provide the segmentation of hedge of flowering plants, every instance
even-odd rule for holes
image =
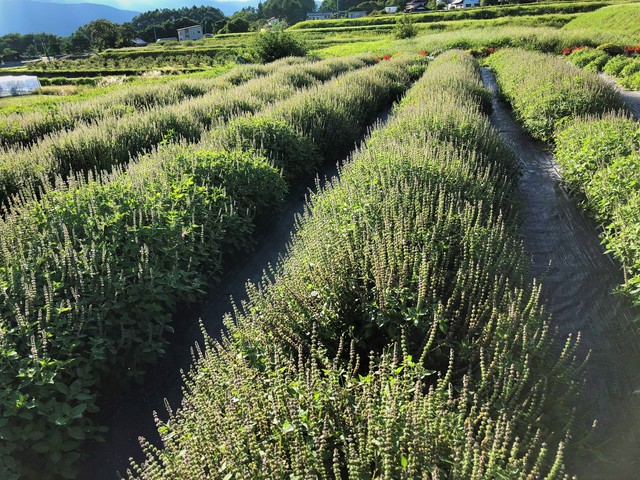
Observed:
[[[640,194],[640,124],[622,112],[598,117],[583,117],[575,119],[556,134],[556,157],[562,167],[563,177],[571,189],[579,194],[585,207],[593,214],[601,227],[601,235],[608,250],[622,263],[625,274],[624,290],[630,294],[634,302],[640,305]]]
[[[212,90],[221,91],[245,82],[251,79],[269,74],[290,64],[301,63],[301,58],[289,58],[266,65],[253,65],[241,66],[220,77],[211,79],[185,79],[173,80],[163,84],[131,86],[125,89],[120,89],[90,100],[59,105],[53,110],[10,114],[0,120],[0,146],[22,145],[27,146],[49,134],[64,130],[68,131],[78,125],[97,122],[108,117],[120,117],[157,106],[168,106],[195,97],[199,97]]]
[[[410,81],[408,71],[416,59],[408,58],[381,63],[330,79],[337,73],[364,65],[362,60],[332,60],[273,74],[280,77],[274,84],[266,77],[262,87],[268,92],[288,78],[295,86],[278,90],[273,107],[257,118],[236,118],[206,134],[199,144],[167,143],[124,168],[87,179],[74,175],[69,182],[43,192],[39,198],[14,203],[0,222],[0,402],[0,477],[18,473],[35,478],[40,471],[72,479],[82,441],[99,435],[101,428],[93,421],[101,388],[118,386],[132,377],[139,377],[163,352],[172,314],[178,305],[199,299],[232,256],[248,248],[256,217],[264,222],[281,203],[287,188],[286,182],[313,171],[323,159],[333,158],[333,151],[314,144],[314,138],[328,138],[346,124],[363,128],[377,111],[405,91]],[[363,132],[353,127],[335,148],[351,146]],[[301,105],[310,110],[308,119],[299,116]],[[336,121],[328,123],[319,112],[324,112]],[[319,78],[331,80],[316,87]],[[314,84],[312,91],[298,88]]]
[[[192,142],[199,140],[203,134],[218,123],[245,112],[252,113],[278,98],[263,97],[258,92],[279,92],[279,98],[292,95],[299,88],[322,82],[334,75],[362,67],[373,60],[362,57],[352,57],[348,59],[332,60],[330,64],[318,67],[312,62],[276,69],[271,75],[251,79],[251,70],[238,77],[236,81],[248,80],[237,87],[223,91],[216,89],[199,97],[185,99],[181,102],[144,109],[135,116],[107,117],[100,121],[80,124],[70,131],[62,131],[48,136],[29,147],[18,146],[0,150],[0,202],[7,204],[11,197],[19,194],[29,196],[33,191],[68,178],[71,174],[108,171],[120,165],[128,163],[131,158],[148,151],[160,143],[182,139]],[[332,73],[327,79],[327,65]]]
[[[250,299],[227,320],[227,331],[220,342],[208,338],[195,355],[193,368],[186,378],[185,396],[179,408],[157,416],[161,447],[142,440],[146,461],[131,466],[130,479],[228,478],[458,478],[481,479],[567,478],[563,458],[572,400],[580,383],[581,367],[574,357],[575,342],[569,340],[562,350],[542,313],[537,287],[531,284],[526,270],[529,260],[520,243],[513,200],[517,178],[515,161],[482,112],[481,83],[475,61],[469,54],[454,50],[438,57],[394,112],[387,126],[375,130],[366,145],[342,168],[340,178],[312,197],[286,255],[270,277],[248,291]]]
[[[512,105],[515,115],[525,128],[533,137],[546,141],[552,141],[554,133],[558,125],[579,115],[593,114],[622,107],[621,101],[614,87],[607,84],[594,73],[587,72],[567,63],[561,58],[550,55],[515,49],[500,50],[489,58],[487,62],[495,72],[500,92]]]
[[[603,44],[596,48],[582,47],[575,47],[563,54],[568,55],[567,59],[577,66],[592,72],[604,72],[616,78],[619,84],[626,88],[635,90],[640,89],[640,45],[627,45]]]

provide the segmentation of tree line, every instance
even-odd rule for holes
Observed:
[[[203,26],[205,33],[236,33],[260,30],[268,19],[275,17],[290,25],[305,19],[308,12],[316,10],[314,0],[267,0],[256,7],[247,7],[228,17],[220,9],[208,6],[188,7],[174,9],[164,8],[141,13],[127,23],[117,24],[105,19],[98,19],[80,27],[70,36],[62,37],[47,33],[27,34],[26,35],[14,33],[0,37],[0,58],[4,61],[10,61],[69,53],[78,53],[131,46],[133,39],[140,38],[148,42],[153,42],[160,38],[176,37],[178,29],[197,24]]]

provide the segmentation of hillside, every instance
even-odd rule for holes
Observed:
[[[29,33],[42,32],[65,36],[72,34],[77,28],[94,20],[104,18],[117,23],[129,22],[138,12],[118,9],[110,6],[87,3],[75,4],[47,3],[30,0],[3,0],[0,4],[0,35],[11,33],[25,34]]]
[[[564,28],[570,30],[580,30],[580,29],[593,31],[622,34],[640,34],[640,3],[630,3],[632,4],[614,5],[610,6],[588,13],[582,15],[568,23]]]

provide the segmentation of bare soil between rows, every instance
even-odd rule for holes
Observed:
[[[495,94],[497,87],[494,75],[489,69],[482,70],[484,84],[494,91],[492,122],[503,138],[512,148],[523,169],[519,187],[523,208],[522,236],[525,246],[532,257],[531,275],[542,282],[545,305],[561,337],[581,334],[581,350],[584,355],[590,351],[585,389],[578,406],[582,427],[589,429],[592,421],[597,419],[597,425],[581,452],[568,458],[572,472],[582,479],[640,479],[640,396],[632,393],[640,388],[640,342],[638,312],[624,296],[613,292],[623,281],[621,267],[605,253],[598,236],[597,226],[567,193],[563,185],[560,170],[548,146],[531,138],[516,121],[509,106]],[[636,106],[640,110],[640,95]]]

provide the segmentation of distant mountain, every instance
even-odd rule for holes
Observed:
[[[243,8],[249,6],[257,7],[259,0],[38,0],[45,2],[64,3],[68,4],[75,3],[79,3],[83,1],[90,1],[122,9],[125,8],[143,12],[151,10],[166,8],[178,9],[182,7],[203,6],[211,6],[219,9],[226,15],[230,15]],[[0,0],[0,5],[1,3],[5,0]]]
[[[64,36],[70,35],[79,27],[97,19],[104,18],[116,23],[123,23],[129,21],[140,12],[117,9],[111,6],[89,3],[68,3],[40,2],[32,0],[0,0],[0,36],[10,33],[18,33],[22,34],[43,32]]]

